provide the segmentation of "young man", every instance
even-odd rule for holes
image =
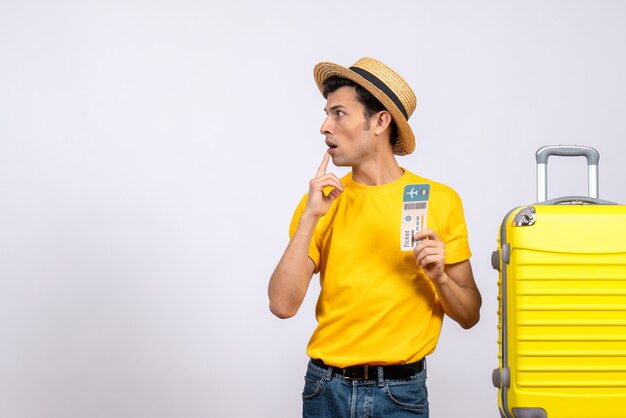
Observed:
[[[290,241],[270,280],[269,287],[270,310],[279,318],[294,316],[302,302],[313,274],[320,273],[321,289],[316,310],[318,324],[306,351],[310,357],[303,394],[303,417],[383,417],[428,416],[425,357],[434,351],[439,335],[444,313],[467,329],[478,323],[481,297],[473,278],[466,227],[460,197],[449,187],[418,176],[399,166],[394,155],[407,155],[415,149],[415,138],[407,121],[416,107],[415,95],[404,79],[384,64],[371,58],[363,58],[348,69],[331,63],[319,63],[314,70],[316,83],[326,99],[326,118],[321,127],[328,149],[306,194],[295,211],[290,228]],[[351,166],[352,172],[341,179],[326,171],[331,157],[335,166]]]

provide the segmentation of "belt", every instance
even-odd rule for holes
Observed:
[[[352,366],[345,368],[339,368],[326,365],[322,360],[316,359],[311,359],[312,364],[325,369],[333,368],[333,375],[337,374],[348,380],[374,380],[378,379],[378,374],[379,366],[369,365]],[[399,365],[382,366],[384,379],[398,379],[409,378],[422,371],[424,367],[424,359],[414,363]]]

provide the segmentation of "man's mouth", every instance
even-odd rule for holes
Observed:
[[[326,145],[330,148],[332,149],[337,148],[337,145],[328,140],[326,140]]]

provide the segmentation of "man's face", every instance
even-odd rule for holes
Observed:
[[[374,131],[370,127],[370,122],[365,115],[365,107],[358,101],[355,87],[345,86],[328,95],[325,110],[327,116],[319,131],[326,137],[326,143],[329,147],[328,152],[331,156],[336,166],[356,166],[365,161],[374,152],[373,141]]]

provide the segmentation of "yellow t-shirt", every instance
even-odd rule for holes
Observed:
[[[308,343],[307,354],[332,366],[343,367],[364,364],[382,365],[412,363],[433,352],[440,334],[443,317],[443,311],[433,284],[415,263],[412,251],[401,251],[400,242],[403,194],[405,185],[418,184],[430,184],[430,195],[428,206],[427,227],[433,230],[445,244],[446,265],[467,260],[471,256],[461,200],[450,187],[423,178],[404,170],[403,176],[394,182],[379,186],[366,186],[356,183],[350,173],[341,179],[345,191],[333,203],[328,213],[318,221],[310,246],[309,255],[320,275],[321,290],[316,308],[317,327]],[[306,204],[306,194],[296,209],[290,227],[290,237],[294,233]]]

